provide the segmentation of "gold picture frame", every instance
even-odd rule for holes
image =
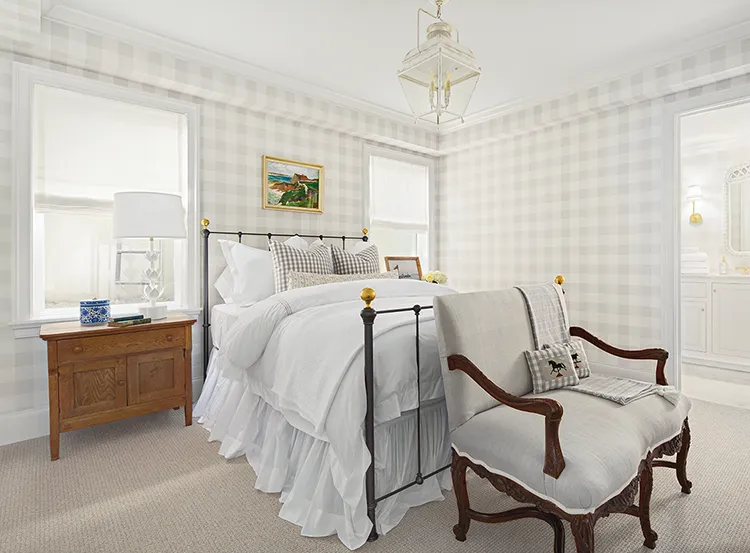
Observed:
[[[323,213],[324,175],[324,166],[293,160],[264,155],[262,159],[263,167],[263,209],[317,213]]]
[[[387,271],[399,269],[399,262],[409,262],[409,264],[413,264],[416,268],[418,278],[415,279],[413,273],[409,272],[405,272],[402,276],[401,270],[399,270],[399,279],[405,279],[422,280],[422,270],[419,257],[417,256],[385,256],[385,262]],[[409,267],[406,271],[410,271],[413,267]]]

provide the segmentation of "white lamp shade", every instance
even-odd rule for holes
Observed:
[[[700,185],[692,185],[688,187],[687,194],[687,201],[694,201],[702,198],[702,190]]]
[[[113,233],[115,239],[136,238],[157,238],[180,239],[186,238],[185,215],[181,197],[177,195],[151,192],[122,192],[114,194],[114,210]]]

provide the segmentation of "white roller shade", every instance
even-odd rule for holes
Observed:
[[[125,102],[83,94],[62,89],[37,85],[34,89],[35,160],[34,175],[35,200],[38,208],[48,205],[68,205],[64,198],[85,198],[94,205],[107,204],[110,209],[114,193],[121,191],[143,191],[179,194],[184,179],[181,174],[183,149],[175,136],[184,136],[185,115]]]
[[[11,40],[23,42],[33,42],[39,35],[41,28],[41,4],[42,0],[0,0],[0,36]]]
[[[371,183],[370,206],[372,225],[378,224],[426,231],[429,227],[429,171],[427,166],[372,155],[370,159]]]

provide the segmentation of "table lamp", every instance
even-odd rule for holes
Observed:
[[[185,214],[181,197],[177,195],[152,192],[121,192],[114,194],[114,210],[113,233],[115,239],[149,238],[149,250],[144,254],[150,265],[144,272],[147,283],[144,287],[144,296],[149,305],[138,310],[145,316],[153,320],[162,319],[167,316],[167,306],[155,304],[162,292],[159,281],[161,274],[160,252],[154,249],[154,239],[186,239]]]

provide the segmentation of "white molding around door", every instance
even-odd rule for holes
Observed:
[[[681,389],[681,285],[680,262],[681,240],[681,178],[680,121],[682,117],[743,103],[750,102],[750,85],[744,85],[680,100],[667,104],[663,111],[664,125],[663,159],[664,163],[663,212],[664,257],[665,261],[662,278],[663,295],[662,308],[662,333],[667,350],[672,352],[667,369],[667,375],[669,383]]]

